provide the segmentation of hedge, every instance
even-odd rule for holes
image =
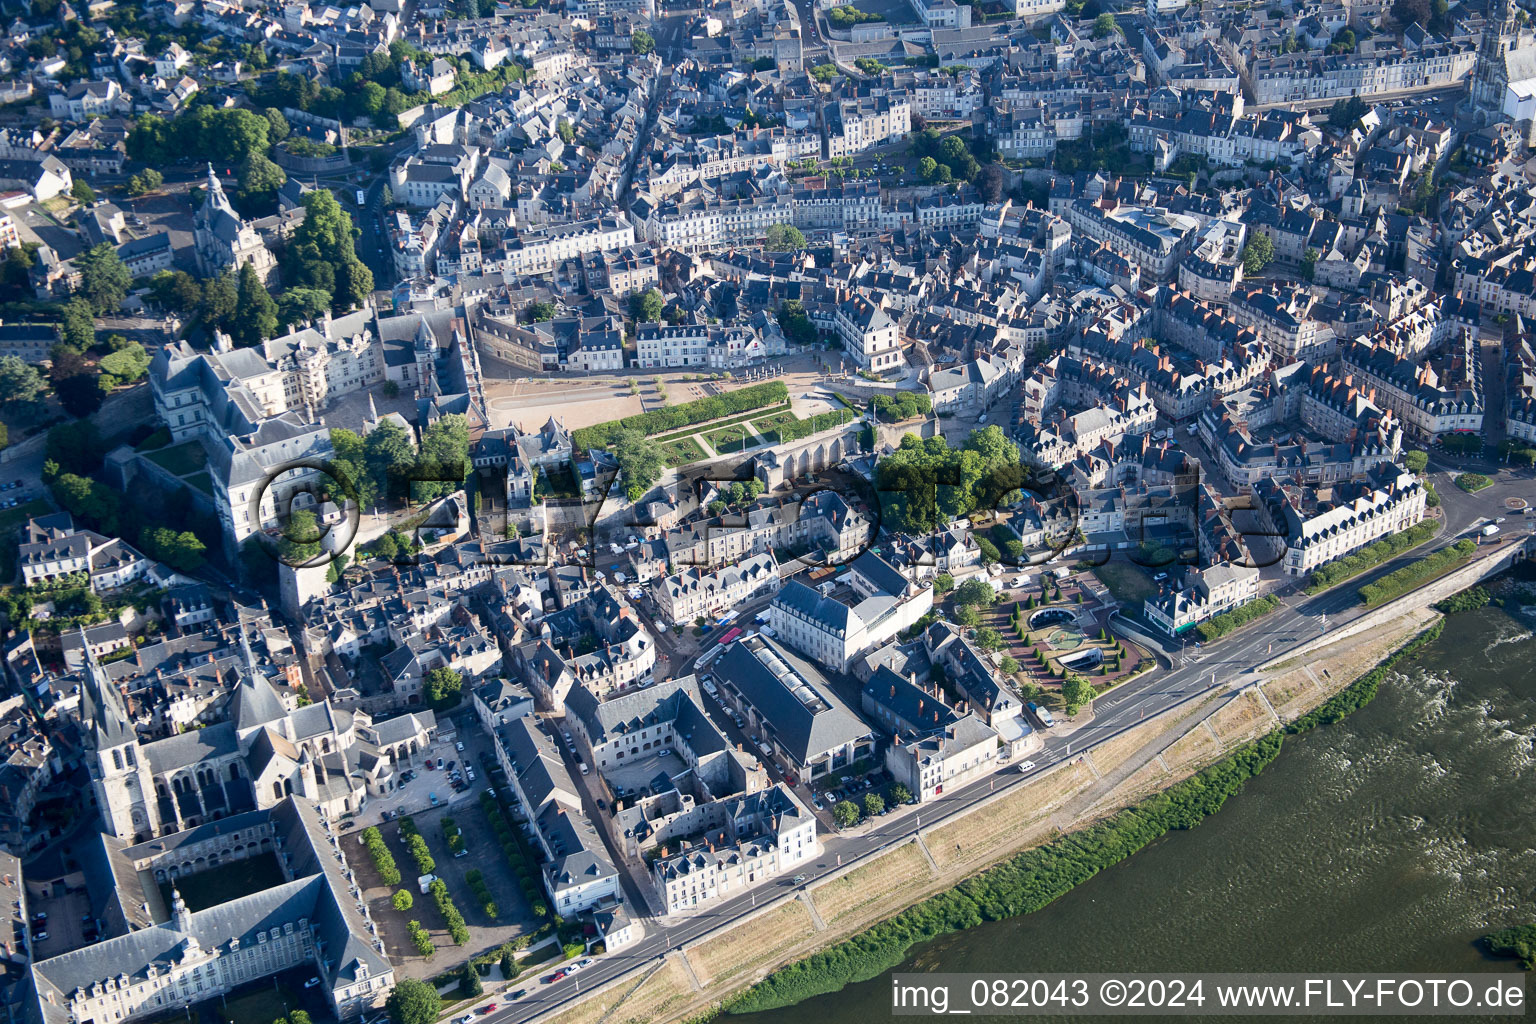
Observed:
[[[1456,542],[1385,576],[1373,583],[1362,586],[1358,592],[1362,603],[1369,607],[1374,607],[1403,595],[1426,582],[1450,571],[1471,558],[1476,549],[1476,543],[1468,538]]]
[[[1453,482],[1460,488],[1469,493],[1473,493],[1493,485],[1493,481],[1489,477],[1479,473],[1469,472],[1458,475]]]
[[[397,886],[401,880],[401,875],[395,862],[377,827],[370,826],[362,834],[363,842],[384,884],[388,886]]]
[[[778,433],[778,443],[794,441],[831,428],[851,422],[858,416],[848,409],[838,409],[834,411],[815,415],[807,419],[799,419],[776,426],[769,432]]]
[[[407,925],[409,935],[419,955],[426,957],[431,957],[435,950],[435,946],[432,941],[430,935],[417,921],[411,920]]]
[[[1040,909],[1108,867],[1113,866],[1172,830],[1194,828],[1276,758],[1285,734],[1277,730],[1236,749],[1219,762],[1139,804],[1102,821],[1020,854],[904,911],[861,934],[775,972],[723,1006],[730,1013],[750,1013],[786,1006],[874,977],[900,964],[913,945],[978,924],[1010,918]],[[1291,724],[1284,732],[1294,734],[1336,720],[1367,701],[1394,664],[1413,654],[1439,636],[1438,622],[1322,707]]]
[[[648,436],[655,436],[667,431],[789,401],[787,385],[782,381],[770,381],[707,398],[665,407],[578,430],[573,433],[574,444],[583,449],[602,448],[612,443],[617,433],[622,430],[634,430]]]
[[[1375,567],[1431,539],[1441,528],[1440,520],[1425,520],[1399,533],[1394,534],[1315,570],[1312,574],[1304,593],[1315,594]]]
[[[444,881],[438,878],[429,885],[429,892],[433,897],[455,944],[462,946],[469,941],[470,935],[465,921],[453,902]]]
[[[488,918],[495,920],[498,916],[498,908],[481,872],[477,869],[472,869],[465,874],[465,879],[476,899],[480,901],[483,910]]]
[[[450,853],[456,856],[467,848],[460,829],[453,818],[445,816],[440,823]]]
[[[526,848],[515,826],[507,820],[501,808],[492,797],[482,791],[481,803],[509,867],[517,877],[525,897],[534,915],[542,918],[550,916],[539,881],[537,865],[530,850]]]
[[[1271,595],[1255,600],[1230,611],[1214,617],[1199,625],[1197,630],[1203,640],[1208,642],[1219,638],[1279,608],[1282,602],[1276,597]]]

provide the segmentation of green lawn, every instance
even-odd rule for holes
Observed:
[[[789,403],[781,403],[769,407],[705,423],[697,424],[685,429],[671,432],[655,439],[659,443],[665,443],[724,427],[748,422],[762,416],[766,413],[787,412],[790,408]]]
[[[269,983],[257,986],[253,985],[249,991],[227,998],[222,1008],[229,1024],[271,1024],[275,1021],[286,1016],[291,1009],[299,1009],[303,1001],[291,990],[279,991],[277,987]]]
[[[778,443],[780,439],[779,430],[782,426],[798,422],[798,418],[791,412],[785,412],[773,416],[761,418],[752,422],[753,427],[770,443]]]
[[[701,447],[690,437],[683,437],[672,441],[659,444],[664,459],[669,468],[704,460],[706,457]]]
[[[286,881],[275,854],[266,853],[177,879],[175,886],[190,910],[195,912],[282,884]],[[167,906],[172,903],[170,883],[161,883],[161,890]]]
[[[710,432],[704,435],[712,447],[718,452],[722,454],[741,450],[757,442],[755,437],[746,425],[737,425]]]
[[[179,477],[186,477],[201,470],[207,465],[207,457],[201,445],[195,441],[188,441],[174,447],[154,451],[146,453],[146,457],[171,473]]]
[[[1113,560],[1103,565],[1094,567],[1093,572],[1122,604],[1131,610],[1138,610],[1146,599],[1155,596],[1157,588],[1148,574],[1140,567],[1128,561]]]

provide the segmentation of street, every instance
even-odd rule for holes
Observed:
[[[1451,466],[1432,460],[1446,526],[1432,542],[1318,596],[1287,596],[1283,607],[1178,667],[1133,680],[1100,699],[1094,720],[1067,738],[1045,731],[1045,748],[1032,756],[1039,768],[1025,777],[1010,765],[983,779],[860,834],[823,833],[824,855],[807,873],[808,882],[936,826],[1000,792],[1031,783],[1050,769],[1156,716],[1218,691],[1223,703],[1235,698],[1242,684],[1239,677],[1321,636],[1325,619],[1329,630],[1340,628],[1367,613],[1356,594],[1359,586],[1452,543],[1479,519],[1499,516],[1503,498],[1530,490],[1530,481],[1503,474],[1492,487],[1471,496],[1450,483]],[[531,987],[527,996],[489,1016],[485,1024],[518,1024],[543,1014],[578,993],[642,967],[769,901],[787,896],[782,886],[774,885],[724,901],[709,910],[672,922],[647,921],[647,936],[634,945],[604,957],[577,976],[556,983]],[[1502,540],[1522,535],[1509,530]]]

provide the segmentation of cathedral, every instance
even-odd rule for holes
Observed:
[[[272,808],[291,796],[303,797],[330,820],[361,810],[369,797],[391,792],[399,782],[399,761],[427,748],[436,724],[432,712],[425,709],[374,724],[368,714],[334,708],[328,700],[289,710],[244,643],[246,665],[233,684],[222,721],[158,740],[141,742],[122,696],[107,677],[88,645],[81,711],[88,733],[92,784],[107,834],[134,844],[244,812]]]
[[[228,267],[237,273],[243,264],[250,262],[263,282],[271,286],[277,266],[277,260],[254,225],[240,217],[231,204],[211,164],[208,168],[207,195],[194,220],[194,242],[197,267],[203,277],[215,277]]]
[[[1471,82],[1469,99],[1472,110],[1488,121],[1498,120],[1502,116],[1508,86],[1512,83],[1536,79],[1536,47],[1519,32],[1512,0],[1495,0],[1482,33]]]

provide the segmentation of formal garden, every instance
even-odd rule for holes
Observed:
[[[999,590],[991,581],[978,576],[964,582],[949,595],[953,621],[970,628],[972,642],[981,650],[993,655],[997,666],[1026,699],[1044,698],[1048,704],[1058,702],[1070,712],[1086,701],[1078,680],[1099,693],[1148,669],[1152,663],[1145,651],[1114,636],[1106,629],[1109,612],[1088,589],[1079,586],[1074,577],[1058,580],[1046,575],[1020,587]],[[1073,693],[1062,693],[1068,679],[1074,681]],[[941,575],[938,588],[945,590],[945,576]]]

